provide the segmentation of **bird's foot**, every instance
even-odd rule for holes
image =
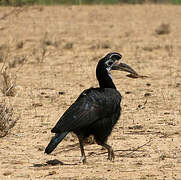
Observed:
[[[83,155],[80,159],[80,163],[81,163],[85,164],[86,162],[86,157],[84,156]]]
[[[110,161],[114,161],[114,157],[115,158],[113,150],[111,149],[108,153],[108,158]]]

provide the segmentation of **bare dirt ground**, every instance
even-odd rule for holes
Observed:
[[[6,65],[12,76],[16,75],[16,94],[12,96],[5,96],[1,94],[0,99],[14,108],[15,116],[20,117],[14,127],[6,137],[0,138],[0,179],[119,179],[128,180],[137,179],[146,180],[181,179],[181,46],[181,11],[180,6],[162,5],[124,5],[120,6],[70,6],[48,7],[27,7],[19,9],[8,8],[0,8],[0,42],[1,52],[8,55]],[[86,145],[85,149],[88,163],[84,165],[79,163],[80,151],[76,137],[69,135],[56,149],[51,155],[44,154],[44,149],[53,135],[50,131],[64,111],[69,107],[83,90],[92,86],[98,86],[95,75],[95,70],[98,60],[110,51],[118,51],[124,56],[122,61],[130,65],[139,73],[149,77],[145,79],[129,79],[124,72],[113,72],[114,81],[123,98],[122,105],[123,111],[119,121],[113,131],[108,142],[115,149],[115,162],[107,161],[107,153],[96,144]],[[60,162],[56,165],[51,165],[46,162],[56,159]],[[161,35],[157,30],[162,24],[166,24]],[[22,60],[25,55],[27,59],[23,65]],[[4,62],[0,61],[0,69]]]

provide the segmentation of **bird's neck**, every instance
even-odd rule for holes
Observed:
[[[113,82],[111,75],[110,73],[109,75],[109,71],[104,67],[98,65],[96,70],[96,74],[98,82],[99,82],[100,88],[112,88],[116,89],[116,87]]]

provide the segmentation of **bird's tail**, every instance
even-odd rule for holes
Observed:
[[[53,136],[50,142],[46,148],[45,151],[45,153],[50,154],[57,146],[63,139],[68,133],[69,132],[64,132],[60,134],[56,133],[54,137]]]

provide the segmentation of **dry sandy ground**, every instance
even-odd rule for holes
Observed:
[[[0,8],[0,44],[2,53],[9,54],[6,63],[10,72],[16,75],[16,95],[12,97],[6,97],[1,94],[1,99],[14,108],[15,114],[19,119],[14,127],[6,137],[0,139],[0,179],[104,179],[119,179],[128,180],[137,179],[146,180],[181,179],[181,75],[181,7],[168,5],[123,5],[121,6],[77,6],[43,7],[30,7],[22,9]],[[70,135],[61,143],[51,155],[44,154],[44,149],[53,135],[49,132],[62,114],[78,96],[81,91],[92,86],[97,87],[97,83],[95,75],[95,70],[98,60],[110,51],[116,51],[123,54],[123,61],[130,65],[141,74],[149,76],[145,79],[129,79],[124,72],[113,72],[114,83],[123,96],[122,106],[123,110],[122,114],[108,141],[114,148],[116,157],[114,162],[107,161],[107,152],[96,144],[88,145],[85,148],[88,163],[84,165],[79,163],[80,153],[76,138]],[[171,33],[159,35],[155,30],[162,24],[168,24]],[[59,164],[52,166],[47,161],[58,159]],[[27,56],[27,61],[22,65],[21,60],[23,56]],[[11,61],[16,63],[12,66]]]

